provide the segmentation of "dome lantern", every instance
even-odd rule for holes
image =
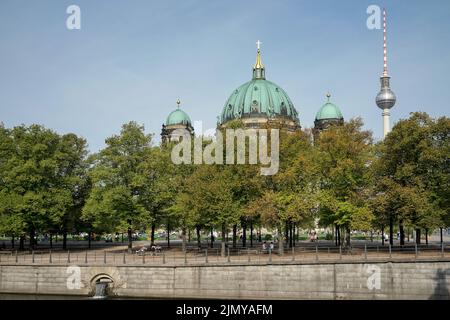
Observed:
[[[259,40],[256,42],[257,46],[257,53],[256,62],[254,66],[253,67],[253,79],[265,79],[265,68],[261,61],[261,56],[260,45],[262,44]]]

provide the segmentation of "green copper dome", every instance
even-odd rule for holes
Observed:
[[[223,110],[219,118],[219,123],[222,124],[234,119],[249,118],[265,118],[269,119],[280,118],[287,118],[295,123],[295,125],[299,126],[298,114],[286,92],[276,84],[265,79],[265,68],[261,61],[260,42],[258,39],[257,46],[257,53],[256,62],[253,68],[253,79],[234,90],[224,105]]]
[[[287,117],[298,123],[298,114],[286,92],[276,84],[262,78],[254,78],[254,79],[238,87],[230,96],[226,102],[220,117],[220,124],[234,119],[246,117],[262,117],[273,118],[282,116]]]
[[[166,125],[176,125],[178,124],[189,125],[191,124],[191,120],[187,114],[183,111],[179,109],[176,109],[169,114],[166,121]]]
[[[330,95],[327,95],[328,99],[327,103],[324,104],[317,113],[316,116],[316,120],[335,119],[343,119],[343,116],[339,108],[334,104],[330,102],[329,101]]]

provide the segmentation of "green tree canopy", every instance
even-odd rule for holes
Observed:
[[[151,147],[152,136],[144,133],[144,127],[139,125],[134,121],[123,125],[120,134],[106,139],[106,147],[94,156],[93,166],[89,173],[92,184],[92,191],[83,210],[83,216],[85,220],[90,222],[96,229],[111,232],[128,228],[128,249],[132,249],[132,227],[141,227],[142,217],[146,211],[144,207],[146,194],[142,193],[139,182],[141,173],[139,167],[146,157]]]

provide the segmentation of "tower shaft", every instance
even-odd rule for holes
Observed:
[[[388,109],[384,109],[382,113],[383,119],[383,138],[385,138],[390,131],[390,110]]]

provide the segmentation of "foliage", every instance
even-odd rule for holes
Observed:
[[[75,221],[79,215],[84,204],[84,199],[88,185],[85,174],[86,141],[73,134],[60,135],[39,125],[26,126],[22,125],[11,129],[6,129],[0,125],[0,229],[5,233],[22,236],[29,232],[32,236],[36,231],[45,232],[60,230],[66,230],[71,227],[75,227]]]
[[[293,133],[280,132],[280,166],[278,174],[271,176],[260,176],[259,165],[207,165],[173,164],[170,158],[172,143],[154,146],[151,135],[146,134],[143,127],[132,121],[123,125],[120,134],[107,138],[105,148],[87,158],[86,141],[73,134],[60,135],[39,125],[13,127],[9,129],[0,124],[0,232],[17,236],[38,232],[43,233],[88,231],[101,234],[153,228],[182,229],[184,246],[187,231],[194,228],[221,229],[223,234],[234,225],[246,228],[247,223],[276,230],[279,242],[283,244],[284,226],[295,224],[297,228],[313,229],[319,225],[326,227],[333,226],[346,232],[348,245],[351,230],[368,231],[386,226],[390,219],[410,227],[426,229],[450,226],[449,198],[450,119],[446,117],[434,119],[424,113],[412,113],[409,119],[400,120],[385,140],[373,145],[371,132],[364,130],[361,118],[353,119],[341,125],[332,125],[313,138],[310,130]],[[235,121],[230,125],[234,128],[244,128],[242,121]],[[209,144],[204,140],[203,147]]]
[[[373,173],[374,207],[379,207],[378,219],[385,221],[387,216],[391,215],[393,219],[418,229],[428,229],[448,226],[449,204],[450,192],[449,187],[450,165],[450,119],[445,117],[434,119],[424,113],[412,113],[409,119],[400,120],[395,126],[384,142],[377,147],[377,159],[372,168]]]

